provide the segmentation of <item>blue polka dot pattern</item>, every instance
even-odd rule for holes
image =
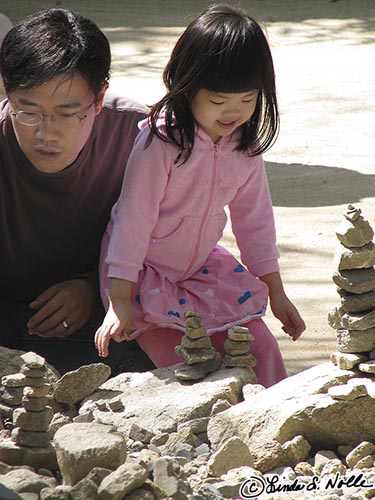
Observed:
[[[171,310],[167,312],[167,315],[170,316],[180,317],[180,314],[178,312],[174,311],[171,311]]]
[[[241,304],[243,303],[251,297],[251,293],[250,291],[246,291],[243,295],[238,298],[238,302]]]

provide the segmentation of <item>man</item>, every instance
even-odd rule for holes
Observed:
[[[5,347],[38,352],[62,373],[87,363],[102,361],[97,355],[93,340],[96,329],[101,323],[104,313],[99,297],[97,273],[101,239],[109,219],[111,207],[119,196],[125,166],[138,130],[137,123],[146,116],[143,106],[130,100],[105,96],[108,86],[110,66],[110,47],[107,39],[93,22],[73,12],[62,9],[50,9],[31,16],[12,28],[4,38],[0,52],[0,69],[7,98],[0,105],[0,342]],[[137,343],[113,344],[109,362],[113,375],[125,371],[151,369],[153,365]]]

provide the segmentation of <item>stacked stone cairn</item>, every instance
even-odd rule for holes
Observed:
[[[334,262],[337,269],[333,275],[333,281],[337,285],[340,302],[328,315],[328,321],[331,327],[337,329],[337,352],[332,353],[331,358],[332,362],[343,369],[351,369],[355,367],[365,373],[375,373],[375,253],[375,246],[372,240],[375,233],[369,223],[361,214],[361,209],[349,204],[343,220],[336,233],[339,242],[335,252]]]
[[[203,378],[208,374],[218,370],[221,365],[221,356],[213,347],[210,339],[207,335],[207,328],[202,324],[200,314],[188,311],[184,313],[186,327],[185,334],[181,340],[181,344],[175,348],[176,354],[183,359],[187,366],[182,367],[175,370],[175,377],[181,380],[199,380]]]
[[[46,368],[44,358],[34,353],[30,352],[21,356],[24,362],[20,373],[4,376],[1,381],[3,385],[8,391],[12,388],[22,389],[22,407],[16,408],[13,412],[13,422],[14,428],[11,434],[12,440],[20,446],[40,448],[48,447],[50,442],[48,431],[53,415],[53,410],[49,405],[50,399],[48,396],[50,385],[46,380]]]
[[[253,355],[249,354],[249,350],[251,342],[254,338],[247,327],[235,326],[228,330],[228,339],[224,342],[224,347],[227,354],[223,360],[223,365],[226,367],[246,367],[250,369],[256,365],[256,360]]]

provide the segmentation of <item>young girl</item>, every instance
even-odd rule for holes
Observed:
[[[108,312],[94,339],[100,354],[106,357],[110,339],[121,340],[135,338],[158,368],[181,362],[173,348],[180,343],[185,326],[183,313],[188,310],[199,313],[216,350],[223,354],[227,331],[233,325],[247,326],[254,337],[250,350],[257,360],[256,371],[259,383],[269,386],[286,377],[286,370],[276,341],[261,319],[265,313],[268,297],[273,314],[282,322],[284,331],[296,340],[306,327],[298,312],[285,294],[279,272],[273,212],[261,154],[272,144],[278,129],[278,115],[273,64],[269,46],[259,25],[245,13],[228,6],[215,5],[211,7],[190,23],[177,42],[163,74],[168,93],[152,108],[148,122],[144,123],[127,166],[122,192],[113,212],[103,244],[102,293]],[[225,206],[229,207],[232,227],[241,255],[242,264],[218,244],[227,221]]]

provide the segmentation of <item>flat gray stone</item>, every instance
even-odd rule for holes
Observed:
[[[367,390],[365,385],[359,385],[344,384],[335,386],[328,389],[328,393],[333,399],[348,400],[353,400],[359,397],[367,395]]]
[[[213,358],[207,361],[190,365],[186,365],[179,368],[175,370],[175,375],[177,379],[189,381],[190,380],[196,381],[205,378],[208,374],[216,371],[220,369],[221,365],[221,354],[215,351]]]
[[[358,445],[347,455],[345,459],[347,463],[350,468],[354,468],[359,461],[369,455],[372,455],[375,451],[375,446],[372,442],[364,441]],[[372,461],[373,463],[373,458]]]
[[[1,384],[5,387],[23,387],[27,385],[27,378],[24,374],[20,373],[10,374],[12,375],[3,376],[1,379]]]
[[[74,404],[80,401],[93,392],[109,378],[111,373],[111,370],[109,366],[103,363],[93,363],[93,364],[82,366],[76,370],[67,373],[57,381],[54,391],[53,396],[56,401],[63,403]]]
[[[337,329],[336,348],[339,352],[350,353],[363,353],[371,351],[375,348],[375,327],[367,330],[359,330]]]
[[[223,361],[223,365],[226,367],[246,367],[251,368],[255,366],[256,366],[256,358],[251,354],[244,354],[240,355],[235,355],[237,356],[228,355],[224,356]]]
[[[199,488],[198,493],[201,493],[204,499],[211,500],[240,499],[240,491],[242,484],[249,480],[249,478],[255,477],[262,478],[262,474],[254,468],[245,466],[231,470],[215,482],[211,484],[207,483]]]
[[[370,361],[361,362],[358,366],[359,371],[366,373],[368,373],[375,374],[375,360],[368,360]]]
[[[297,435],[302,435],[314,449],[335,449],[343,443],[355,445],[364,440],[375,441],[375,427],[372,422],[375,409],[375,399],[369,396],[358,397],[354,400],[334,400],[328,393],[328,388],[348,383],[350,379],[359,377],[352,371],[343,371],[330,362],[321,364],[290,377],[255,395],[247,401],[241,402],[227,410],[211,417],[208,426],[208,438],[214,449],[231,436],[236,435],[248,445],[251,453],[256,449],[263,447],[273,439],[282,444],[292,439]],[[371,376],[363,375],[363,380],[372,383]]]
[[[25,364],[28,367],[34,369],[40,369],[45,367],[45,359],[41,356],[33,352],[25,352],[27,353],[20,355],[21,359]]]
[[[178,462],[173,457],[162,457],[154,462],[153,481],[157,487],[161,489],[164,493],[166,498],[181,499],[189,498],[186,496],[191,493],[191,487],[181,474]]]
[[[192,316],[185,317],[185,322],[186,326],[194,329],[199,328],[201,325],[201,320],[200,316],[196,315],[192,315]]]
[[[350,313],[358,313],[375,309],[375,291],[371,291],[366,293],[360,294],[350,294],[342,296],[340,300],[341,306],[345,312]]]
[[[6,487],[18,493],[22,493],[26,492],[39,494],[43,488],[50,487],[53,483],[52,478],[47,478],[46,476],[42,476],[34,472],[24,468],[19,468],[21,469],[13,470],[3,475],[0,475],[0,483]]]
[[[97,499],[97,492],[98,488],[96,484],[92,481],[86,477],[80,481],[73,486],[70,491],[70,498],[77,500]]]
[[[331,327],[337,329],[341,328],[351,330],[367,330],[371,328],[375,327],[375,310],[372,311],[354,314],[345,312],[343,308],[340,306],[332,309],[328,314],[328,322]]]
[[[330,357],[331,361],[341,369],[346,370],[350,370],[360,363],[367,360],[367,356],[358,354],[351,353],[333,352]]]
[[[45,447],[36,448],[20,446],[10,438],[2,438],[0,441],[0,461],[8,464],[12,466],[22,465],[26,466],[30,466],[35,469],[46,468],[52,470],[57,470],[58,468],[55,449],[53,447],[50,443]]]
[[[211,339],[207,336],[205,336],[195,339],[190,338],[185,335],[184,335],[181,340],[181,346],[185,348],[192,349],[190,348],[203,349],[212,348],[212,346]]]
[[[13,423],[16,427],[20,427],[24,430],[31,431],[47,431],[50,424],[53,416],[53,410],[49,407],[47,407],[42,410],[36,412],[34,411],[30,412],[23,408],[18,408],[14,410],[13,415]]]
[[[206,327],[202,325],[203,326],[195,327],[196,328],[191,327],[187,327],[185,330],[185,335],[190,338],[193,339],[204,337],[207,335],[207,331]]]
[[[374,232],[367,220],[366,221],[361,215],[357,220],[353,221],[346,218],[343,220],[336,232],[336,235],[340,242],[347,247],[351,248],[354,247],[361,247],[371,242],[374,234]]]
[[[175,375],[175,370],[183,367],[183,363],[143,373],[123,373],[108,380],[96,392],[85,398],[79,410],[80,414],[86,414],[91,412],[97,422],[113,426],[123,434],[127,436],[134,421],[140,426],[151,431],[155,434],[176,431],[177,423],[205,417],[210,414],[213,404],[220,399],[227,399],[232,406],[242,400],[242,387],[253,381],[253,376],[248,369],[239,368],[221,369],[206,376],[203,380],[192,383],[179,381]],[[116,412],[100,411],[96,405],[97,400],[107,400],[112,398],[115,393],[123,402],[123,410]]]
[[[228,330],[228,337],[230,340],[239,341],[249,341],[251,342],[254,338],[254,336],[249,332],[248,328],[236,326],[237,327],[233,327]]]
[[[234,356],[238,355],[247,354],[249,350],[250,346],[250,341],[243,341],[227,339],[224,343],[224,347],[226,352],[230,355]]]
[[[375,270],[372,268],[367,268],[365,269],[359,269],[338,271],[334,272],[332,278],[335,284],[339,287],[351,293],[360,294],[369,292],[375,290]]]
[[[19,445],[22,446],[40,448],[45,448],[49,446],[50,440],[48,432],[38,431],[33,431],[25,430],[17,427],[12,430],[11,435],[12,439]]]
[[[73,423],[65,425],[57,430],[53,440],[56,450],[57,459],[62,476],[64,480],[64,484],[73,485],[82,479],[95,467],[103,467],[114,470],[126,461],[126,448],[124,438],[110,427],[96,423]]]
[[[234,436],[223,443],[211,456],[207,464],[207,470],[210,475],[217,477],[219,477],[231,470],[243,466],[254,467],[254,462],[248,447],[242,440],[235,436]]]
[[[0,386],[0,397],[3,402],[9,405],[14,406],[18,406],[21,404],[23,396],[24,391],[24,387],[8,387]]]
[[[336,269],[342,270],[353,269],[370,268],[375,265],[375,246],[373,242],[371,242],[361,247],[353,248],[348,248],[340,244],[335,248],[334,263]]]
[[[192,365],[198,363],[200,363],[211,360],[215,357],[215,353],[216,351],[212,348],[204,349],[192,348],[188,348],[181,345],[177,345],[175,349],[176,354],[184,360],[188,365]]]
[[[37,398],[46,397],[49,393],[51,389],[51,384],[47,383],[43,383],[43,384],[37,387],[29,386],[24,387],[23,391],[23,395],[26,397],[31,398]]]
[[[298,435],[292,439],[284,443],[283,443],[282,447],[288,464],[294,466],[298,463],[302,462],[307,459],[311,450],[311,445],[302,435]]]
[[[52,403],[51,397],[31,398],[24,396],[22,399],[22,404],[25,410],[32,412],[38,412],[42,410],[47,406],[50,406]]]
[[[47,372],[47,368],[45,365],[39,368],[34,368],[28,367],[25,363],[21,368],[20,372],[28,377],[35,378],[40,378],[45,376]]]

